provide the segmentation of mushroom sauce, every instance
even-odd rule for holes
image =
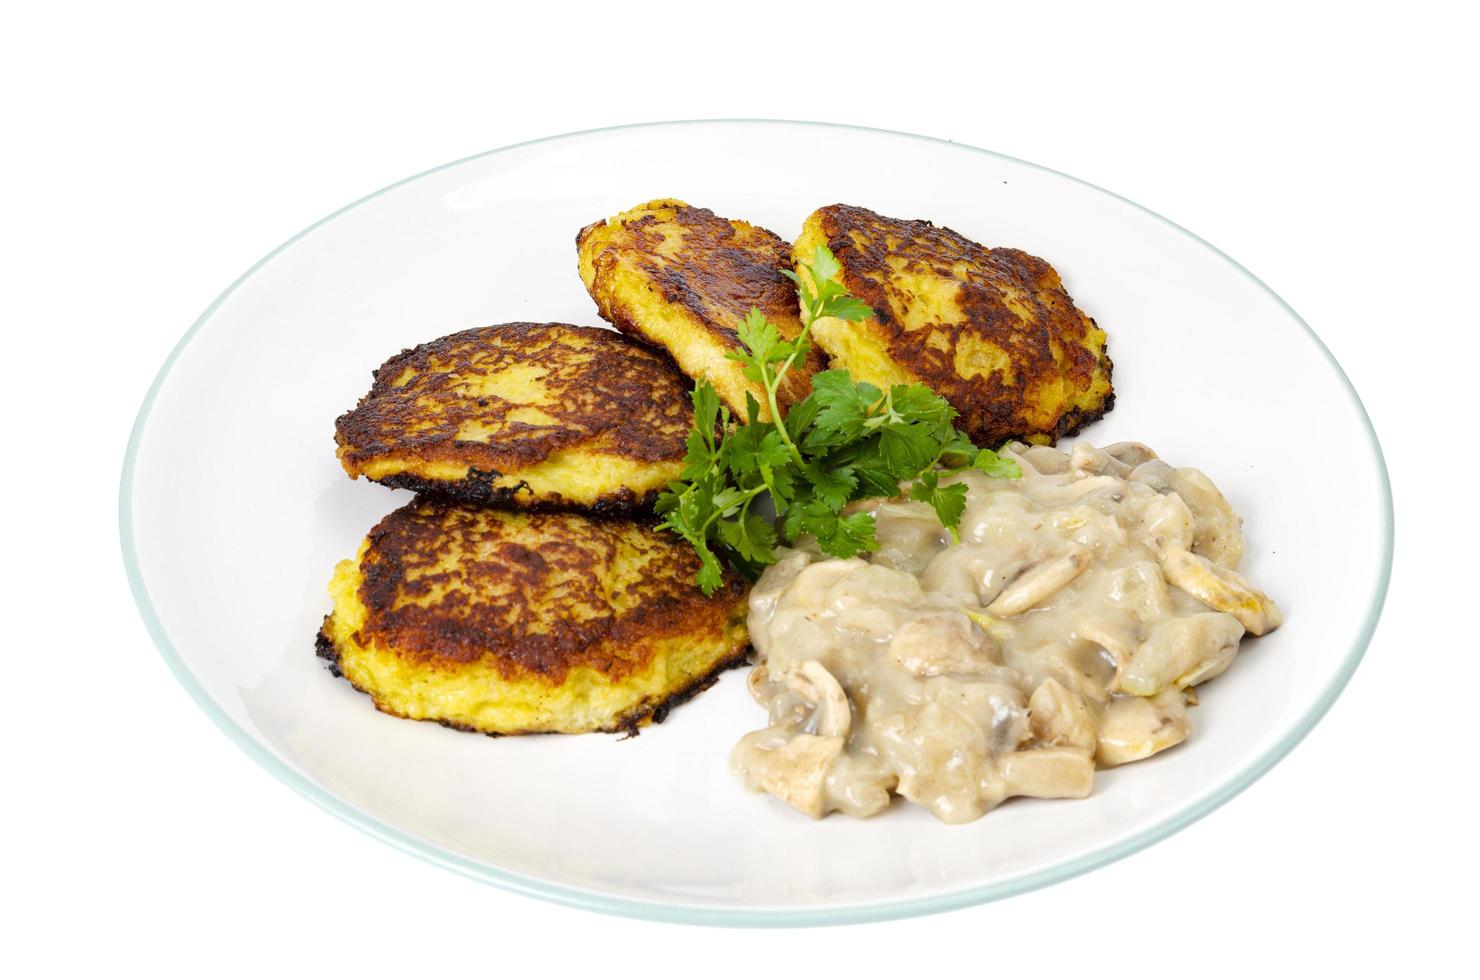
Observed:
[[[835,811],[862,817],[882,811],[896,794],[924,806],[947,823],[973,820],[1011,796],[1083,798],[1090,793],[1096,764],[1109,767],[1145,758],[1186,739],[1193,686],[1227,669],[1245,632],[1260,635],[1281,623],[1279,608],[1235,571],[1242,552],[1241,521],[1212,482],[1198,470],[1170,467],[1142,444],[1078,445],[1071,451],[1012,443],[1001,453],[1021,466],[1021,479],[997,479],[972,470],[941,481],[967,483],[969,494],[956,541],[926,504],[899,499],[860,502],[875,515],[877,548],[868,558],[829,559],[804,544],[767,570],[751,593],[749,626],[758,661],[748,681],[771,724],[742,738],[731,761],[745,782],[816,818]]]

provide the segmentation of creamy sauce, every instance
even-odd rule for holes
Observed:
[[[813,818],[835,811],[861,817],[880,812],[899,794],[949,822],[971,821],[1011,796],[1084,797],[1090,793],[1095,769],[1143,759],[1186,739],[1194,686],[1227,669],[1245,632],[1261,635],[1283,621],[1277,606],[1234,571],[1242,555],[1241,521],[1215,486],[1198,470],[1170,467],[1142,444],[1122,443],[1099,450],[1082,443],[1070,452],[1012,444],[1003,452],[1021,465],[1021,480],[994,479],[973,471],[941,481],[967,483],[969,495],[956,542],[927,505],[896,498],[862,502],[876,516],[878,549],[867,558],[827,559],[804,542],[767,570],[750,594],[749,629],[758,660],[748,682],[771,724],[742,738],[731,759],[750,788],[771,793]]]

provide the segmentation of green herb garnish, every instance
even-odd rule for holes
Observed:
[[[722,583],[721,557],[752,578],[776,559],[775,546],[812,534],[825,554],[847,558],[876,548],[872,513],[842,513],[849,502],[874,496],[898,496],[903,481],[912,481],[909,498],[929,504],[954,537],[965,506],[965,484],[940,485],[940,476],[974,467],[996,477],[1020,477],[1017,463],[975,445],[952,424],[958,413],[925,385],[895,385],[886,392],[839,369],[814,374],[811,393],[783,414],[776,395],[788,371],[808,352],[811,325],[827,316],[853,323],[873,316],[873,310],[848,293],[837,277],[842,268],[828,248],[819,244],[804,275],[785,273],[797,283],[804,327],[797,338],[787,341],[759,310],[753,308],[737,331],[744,348],[728,354],[764,392],[770,419],[762,423],[760,402],[747,393],[747,418],[735,420],[707,381],[699,380],[692,393],[695,415],[682,476],[656,503],[665,528],[685,537],[702,559],[696,583],[709,595]],[[768,493],[777,515],[774,523],[754,509],[760,495]]]

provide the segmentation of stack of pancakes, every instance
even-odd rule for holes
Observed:
[[[784,407],[806,396],[811,375],[831,364],[875,384],[927,383],[958,409],[961,427],[981,446],[1014,438],[1049,442],[1104,414],[1112,400],[1104,333],[1074,305],[1048,263],[1012,249],[989,249],[926,222],[900,221],[838,204],[809,217],[796,250],[770,231],[673,200],[659,199],[584,228],[577,238],[580,274],[601,315],[621,331],[554,323],[511,323],[468,330],[401,352],[376,370],[371,390],[337,422],[338,457],[347,474],[419,494],[372,529],[354,558],[339,563],[329,587],[335,603],[318,636],[318,654],[386,713],[492,734],[636,730],[746,658],[746,585],[734,573],[708,598],[693,585],[699,562],[688,545],[656,529],[650,508],[658,493],[680,477],[691,420],[690,379],[705,378],[741,418],[747,394],[764,395],[725,354],[737,346],[736,326],[757,307],[789,338],[802,330],[796,294],[784,273],[805,264],[820,243],[840,260],[842,284],[877,312],[861,324],[822,320],[813,325],[814,350],[790,372],[779,402]]]

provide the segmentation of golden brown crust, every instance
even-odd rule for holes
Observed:
[[[355,637],[359,644],[393,651],[403,661],[450,669],[479,660],[494,667],[505,678],[536,676],[552,686],[561,684],[573,666],[586,666],[616,681],[640,670],[650,661],[659,640],[680,635],[706,641],[723,636],[746,592],[740,577],[729,572],[721,589],[708,598],[693,584],[699,565],[693,549],[644,522],[567,513],[502,512],[422,496],[383,519],[370,533],[359,567],[363,577],[358,594],[367,614]]]
[[[433,496],[444,496],[464,502],[496,507],[508,507],[538,511],[576,510],[597,515],[618,516],[648,512],[654,506],[663,489],[658,487],[639,493],[628,487],[612,488],[589,502],[579,502],[557,493],[535,496],[526,481],[508,480],[500,481],[501,473],[470,469],[465,477],[458,481],[434,480],[403,473],[374,478],[373,482],[392,489],[400,489]]]
[[[744,221],[721,218],[711,211],[669,198],[640,205],[615,217],[586,226],[577,236],[584,280],[602,316],[623,332],[670,351],[684,368],[686,360],[643,309],[643,297],[630,296],[618,281],[620,272],[637,273],[646,289],[683,314],[693,330],[725,349],[739,348],[737,329],[752,308],[759,308],[786,338],[796,337],[802,327],[794,285],[781,272],[792,268],[791,245],[772,232]],[[824,357],[814,349],[804,363],[792,368],[779,394],[782,406],[806,396],[811,374],[825,367]],[[726,398],[734,411],[743,415],[743,400]],[[738,377],[740,365],[729,365]]]
[[[609,329],[521,322],[470,329],[401,352],[376,369],[372,389],[335,423],[340,463],[352,477],[371,471],[379,482],[490,503],[536,505],[562,502],[529,495],[514,481],[499,481],[562,453],[577,452],[644,463],[680,463],[692,417],[687,381],[667,359]],[[652,495],[612,485],[595,501],[597,506],[632,508]],[[458,479],[431,477],[416,468],[429,464],[467,471]]]
[[[742,642],[708,671],[656,702],[642,704],[628,712],[608,726],[593,731],[637,736],[643,724],[661,724],[675,708],[690,700],[716,683],[724,672],[748,663],[750,647],[748,642]],[[328,634],[327,627],[333,619],[330,615],[315,637],[315,654],[326,661],[330,673],[349,682],[357,691],[369,695],[378,710],[399,717],[407,717],[343,671],[341,664],[341,654]],[[417,719],[431,721],[444,727],[459,731],[484,734],[494,738],[512,735],[560,734],[559,730],[547,728],[524,728],[508,731],[489,731],[442,718]]]
[[[928,221],[887,218],[863,208],[839,204],[819,209],[809,220],[842,265],[841,281],[850,293],[876,310],[876,317],[857,328],[871,330],[881,340],[886,356],[947,399],[960,414],[959,424],[978,445],[996,446],[1010,439],[1057,439],[1102,416],[1114,403],[1109,381],[1111,367],[1102,330],[1077,308],[1048,262],[1014,248],[988,248]],[[968,375],[961,370],[970,349],[988,352]]]

